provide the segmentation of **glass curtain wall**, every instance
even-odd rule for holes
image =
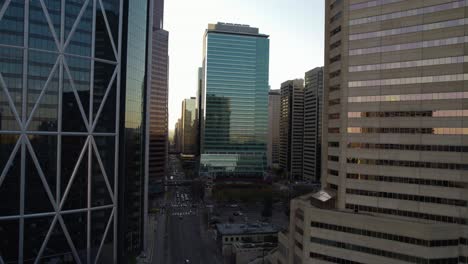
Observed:
[[[2,0],[0,4],[0,263],[115,263],[116,190],[118,133],[117,129],[120,57],[121,2],[116,0],[50,0],[44,1]]]

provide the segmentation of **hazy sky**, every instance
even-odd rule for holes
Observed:
[[[261,33],[270,35],[270,84],[272,89],[279,89],[281,83],[289,79],[304,78],[304,73],[313,68],[323,65],[324,0],[165,0],[165,29],[170,32],[169,49],[170,62],[169,77],[169,127],[171,131],[180,116],[182,100],[196,95],[198,69],[202,62],[202,52],[203,36],[208,23],[225,22],[231,23],[246,24],[259,28]]]

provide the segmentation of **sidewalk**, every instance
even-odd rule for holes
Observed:
[[[156,235],[155,234],[158,222],[157,220],[157,216],[156,214],[152,214],[148,216],[148,229],[146,233],[144,234],[147,236],[148,246],[146,254],[146,258],[138,257],[137,260],[137,264],[153,263],[152,262],[154,252],[156,240],[155,242]]]

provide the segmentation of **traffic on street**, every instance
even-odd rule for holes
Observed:
[[[220,250],[216,247],[216,243],[213,231],[207,229],[203,219],[206,208],[200,199],[193,197],[191,186],[168,186],[163,197],[152,201],[153,206],[159,207],[156,218],[157,222],[155,232],[154,252],[151,263],[158,264],[164,263],[169,264],[188,263],[203,264],[205,263],[222,264],[222,259]],[[167,179],[173,181],[186,180],[180,160],[174,155],[170,155]]]

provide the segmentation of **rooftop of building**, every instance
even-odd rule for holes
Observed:
[[[325,67],[321,66],[323,67],[317,67],[310,70],[305,73],[307,75],[315,74],[319,72],[323,72],[323,68]]]
[[[276,247],[277,247],[278,243],[266,242],[247,243],[243,242],[236,242],[238,243],[234,243],[233,246],[240,249],[272,249]]]
[[[226,223],[222,224],[217,224],[216,227],[217,231],[222,235],[238,235],[259,234],[270,234],[279,232],[280,228],[268,223],[259,223],[237,224],[233,224]]]
[[[270,89],[269,91],[269,95],[281,95],[281,90],[279,89]]]
[[[293,80],[288,80],[282,83],[281,86],[281,87],[296,86],[303,87],[304,85],[304,79],[295,79]]]
[[[216,24],[208,24],[207,34],[208,33],[212,32],[217,33],[223,33],[239,35],[244,35],[262,37],[268,38],[270,36],[268,35],[259,33],[259,29],[248,25],[242,24],[238,24],[219,22]]]

